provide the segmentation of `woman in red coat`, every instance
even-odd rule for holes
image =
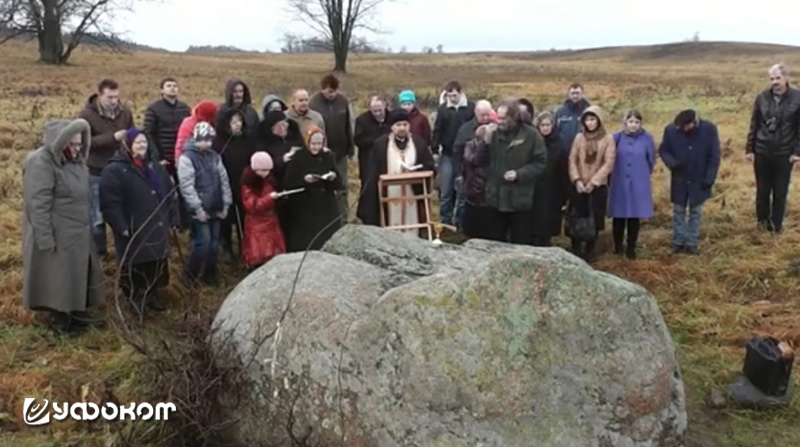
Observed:
[[[286,252],[285,240],[276,211],[276,204],[278,196],[275,190],[275,178],[270,174],[274,164],[268,152],[256,152],[251,159],[250,167],[246,167],[241,180],[242,202],[245,213],[244,226],[244,239],[242,251],[242,258],[248,268],[253,269],[263,264],[278,255]]]

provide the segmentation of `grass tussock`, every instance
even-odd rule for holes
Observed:
[[[752,167],[742,159],[752,97],[765,85],[765,69],[779,57],[790,66],[800,64],[797,52],[690,53],[685,57],[657,53],[640,59],[617,49],[604,52],[525,55],[417,56],[406,55],[354,56],[341,86],[360,113],[371,94],[396,95],[402,88],[415,88],[422,107],[434,108],[440,87],[451,77],[458,77],[473,100],[483,97],[495,100],[514,94],[529,97],[539,110],[560,104],[567,84],[579,80],[585,85],[589,99],[610,111],[609,129],[617,130],[625,109],[636,106],[644,115],[646,128],[660,141],[663,127],[681,108],[692,107],[719,125],[724,156],[713,198],[705,205],[700,257],[669,256],[671,220],[668,173],[660,163],[653,176],[656,213],[642,228],[640,260],[632,263],[608,254],[601,257],[596,267],[645,286],[655,295],[677,345],[687,388],[690,418],[689,446],[771,447],[777,445],[800,445],[800,396],[785,411],[753,412],[735,409],[709,410],[703,402],[709,390],[722,388],[740,372],[745,341],[754,334],[770,334],[800,346],[800,213],[797,186],[792,186],[785,233],[779,237],[757,233],[754,222],[754,183]],[[332,65],[329,57],[313,55],[226,56],[138,53],[129,57],[83,49],[75,55],[73,67],[52,68],[34,64],[33,48],[11,43],[0,48],[0,205],[0,343],[0,446],[57,446],[198,445],[211,434],[196,427],[197,412],[160,425],[59,422],[44,429],[25,426],[20,417],[24,397],[37,396],[59,401],[140,401],[179,397],[190,410],[200,397],[185,386],[213,375],[196,336],[243,272],[223,262],[225,285],[188,294],[175,279],[166,291],[170,312],[149,318],[138,334],[153,350],[149,360],[112,330],[90,333],[77,340],[60,340],[39,325],[33,315],[21,309],[21,166],[27,152],[39,145],[42,126],[50,118],[75,117],[98,80],[109,75],[120,82],[123,101],[133,109],[136,123],[141,124],[145,106],[157,96],[158,80],[167,74],[179,78],[185,101],[221,100],[226,79],[235,75],[247,80],[257,104],[267,92],[288,96],[295,87],[316,88],[319,78]],[[112,261],[105,264],[110,291],[115,271]],[[180,362],[199,371],[194,376],[174,367]],[[107,314],[114,315],[113,299],[101,309]],[[177,254],[173,259],[172,276],[178,278]],[[351,201],[357,200],[358,186],[351,187]],[[351,181],[357,183],[357,169],[351,165]],[[610,247],[608,231],[600,247]]]

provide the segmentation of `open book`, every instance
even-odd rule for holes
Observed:
[[[329,172],[327,173],[322,175],[313,173],[309,175],[313,178],[320,180],[333,180],[335,174],[333,172]]]
[[[415,171],[420,169],[424,166],[420,164],[419,164],[412,166],[407,165],[404,161],[401,161],[400,163],[402,167],[408,170],[409,171]]]
[[[304,188],[300,188],[296,189],[290,190],[285,190],[277,193],[277,197],[281,197],[301,192],[305,191],[304,190]]]

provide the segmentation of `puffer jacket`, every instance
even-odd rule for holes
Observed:
[[[229,180],[220,155],[211,149],[201,151],[196,148],[194,140],[189,140],[178,164],[178,176],[180,184],[180,190],[188,211],[193,215],[201,208],[212,218],[214,214],[227,211],[233,201]]]

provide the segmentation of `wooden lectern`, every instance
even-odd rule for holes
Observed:
[[[389,229],[399,230],[408,229],[427,229],[428,240],[433,240],[433,232],[431,226],[431,218],[430,213],[431,205],[431,201],[434,197],[428,182],[433,180],[434,171],[424,171],[422,172],[411,172],[396,174],[386,174],[380,175],[378,185],[379,194],[380,220],[381,227]],[[387,211],[386,204],[397,202],[412,202],[416,207],[420,201],[424,201],[424,214],[418,214],[420,222],[418,224],[387,226]],[[387,197],[386,195],[388,186],[412,186],[422,185],[423,194],[419,195],[396,197]]]

